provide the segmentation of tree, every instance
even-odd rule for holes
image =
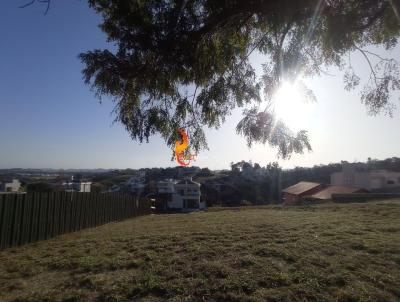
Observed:
[[[202,168],[200,172],[198,173],[197,173],[196,177],[208,177],[213,176],[213,174],[209,168]]]
[[[276,119],[271,109],[271,103],[274,94],[283,81],[293,82],[302,77],[319,76],[329,66],[338,66],[346,70],[344,78],[345,89],[353,89],[361,84],[361,79],[354,71],[348,55],[351,51],[361,52],[372,72],[361,93],[361,100],[373,115],[383,112],[391,115],[393,111],[392,92],[400,89],[400,79],[399,65],[396,60],[382,57],[370,51],[367,46],[382,46],[389,49],[397,45],[400,28],[399,24],[400,0],[224,0],[88,0],[89,5],[104,18],[100,27],[117,47],[115,52],[99,49],[82,53],[80,57],[85,66],[83,73],[86,83],[90,84],[99,96],[108,95],[113,97],[116,103],[116,120],[124,124],[132,138],[141,142],[159,133],[172,149],[178,137],[177,128],[185,128],[192,147],[196,152],[207,147],[204,127],[218,128],[235,107],[243,108],[243,118],[236,127],[237,132],[245,137],[249,146],[256,142],[267,143],[278,148],[278,154],[284,158],[311,149],[306,131],[293,132],[281,121]],[[254,68],[249,64],[249,57],[255,50],[266,56],[261,80],[257,79]],[[311,90],[301,83],[305,97],[315,99]]]
[[[26,189],[27,187],[27,192],[53,192],[54,190],[54,189],[50,184],[43,182],[37,182],[35,183],[31,183],[27,184]]]

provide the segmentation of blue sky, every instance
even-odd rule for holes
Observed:
[[[98,27],[100,19],[87,5],[85,1],[71,0],[54,2],[48,14],[43,16],[45,7],[40,5],[19,9],[23,1],[3,0],[0,5],[0,168],[20,167],[25,168],[130,168],[175,166],[175,162],[171,162],[171,152],[159,137],[154,137],[149,144],[133,142],[121,125],[113,123],[114,117],[111,113],[114,105],[105,97],[101,103],[83,82],[81,74],[82,65],[77,57],[80,52],[97,48],[111,47]],[[343,90],[342,73],[335,69],[331,69],[332,76],[325,76],[306,81],[318,97],[318,103],[307,106],[301,113],[304,118],[297,120],[294,126],[308,130],[314,152],[294,156],[289,160],[279,160],[276,156],[276,151],[268,146],[258,145],[248,149],[243,138],[235,134],[235,127],[240,118],[240,110],[235,110],[220,130],[206,130],[210,150],[199,154],[196,165],[217,169],[228,168],[231,161],[250,160],[265,165],[269,162],[278,160],[281,165],[287,168],[348,160],[365,160],[369,157],[382,158],[400,155],[400,110],[395,111],[395,117],[391,119],[385,116],[370,117],[361,103],[358,91],[348,92]],[[365,77],[369,76],[366,62],[356,53],[353,57],[353,65]],[[379,49],[378,52],[387,56],[400,57],[400,51],[398,47],[390,55]],[[256,55],[251,60],[258,66],[264,59]],[[285,111],[286,104],[281,106],[281,112]]]

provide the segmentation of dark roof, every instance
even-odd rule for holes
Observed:
[[[309,182],[305,182],[303,181],[282,190],[282,192],[291,194],[296,195],[300,195],[321,185],[320,183]]]
[[[341,186],[329,186],[314,194],[311,197],[323,200],[327,200],[331,199],[333,193],[334,194],[347,194],[351,193],[368,192],[367,190],[360,188]]]

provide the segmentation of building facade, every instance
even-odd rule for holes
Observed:
[[[157,184],[157,189],[158,193],[156,199],[156,208],[159,210],[176,210],[189,211],[199,209],[204,209],[206,206],[206,202],[201,200],[201,194],[200,189],[201,185],[190,178],[188,178],[181,181],[172,180],[172,179],[160,181]]]
[[[390,191],[393,189],[400,188],[400,172],[393,172],[385,170],[359,171],[357,171],[355,167],[351,165],[343,165],[343,171],[331,174],[331,184],[338,186],[348,186],[352,187],[363,188],[372,191]]]
[[[8,180],[0,181],[0,192],[17,192],[20,190],[21,184],[19,180],[17,179],[10,179]]]
[[[146,175],[145,171],[139,171],[134,175],[132,176],[124,182],[122,183],[113,185],[112,187],[102,192],[105,193],[110,193],[119,192],[130,193],[139,196],[143,193],[146,187],[145,177]]]
[[[66,192],[81,192],[90,193],[91,191],[91,182],[83,181],[82,182],[82,177],[79,175],[75,176],[73,176],[71,177],[71,181],[67,182],[65,182],[62,184],[65,189]]]

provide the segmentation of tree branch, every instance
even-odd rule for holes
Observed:
[[[374,77],[374,81],[377,86],[378,86],[377,82],[377,78],[376,74],[368,57],[366,53],[366,51],[362,50],[362,49],[355,45],[354,46],[357,50],[361,52],[361,53],[364,57],[368,63],[371,71]]]
[[[31,1],[26,3],[26,4],[19,6],[19,8],[25,8],[34,4],[36,1],[40,3],[46,3],[47,5],[46,9],[44,13],[45,16],[48,12],[50,8],[50,6],[51,0],[33,0]]]
[[[21,6],[18,7],[20,8],[24,8],[29,6],[33,4],[35,4],[33,3],[37,0],[33,0]]]

